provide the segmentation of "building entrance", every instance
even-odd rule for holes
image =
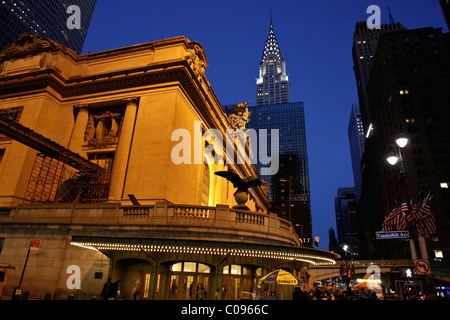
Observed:
[[[169,271],[167,299],[170,300],[205,300],[210,298],[210,267],[204,264],[193,262],[179,262],[170,266]]]
[[[228,265],[223,268],[222,293],[224,300],[229,300],[250,299],[252,292],[256,291],[257,281],[262,275],[263,269],[260,267],[250,266],[232,265]]]

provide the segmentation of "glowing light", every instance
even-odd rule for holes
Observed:
[[[199,247],[185,246],[187,247],[180,246],[142,245],[138,244],[132,245],[128,244],[112,243],[88,242],[78,242],[74,241],[70,244],[82,248],[94,250],[131,251],[165,252],[170,253],[191,253],[205,255],[225,255],[245,257],[294,260],[306,262],[315,265],[328,265],[337,263],[334,259],[308,254],[282,252],[258,250],[240,249],[230,249]]]

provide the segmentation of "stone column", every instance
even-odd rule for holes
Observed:
[[[78,105],[73,107],[78,110],[78,112],[69,145],[69,149],[76,153],[80,154],[82,150],[82,146],[87,125],[89,116],[88,109],[88,105]]]
[[[130,99],[126,99],[127,104],[123,120],[117,148],[115,153],[111,175],[111,180],[109,192],[108,201],[121,201],[123,189],[124,188],[125,178],[128,162],[129,155],[133,133],[134,126],[137,110],[137,100],[135,97]]]

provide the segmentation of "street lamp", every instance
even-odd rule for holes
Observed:
[[[348,250],[348,245],[344,243],[342,247],[345,252],[345,282],[347,286],[348,289],[349,287],[350,277],[352,273],[349,274],[350,265],[348,263],[348,256],[347,254],[348,252],[352,254],[354,253]],[[341,273],[342,277],[344,277],[344,274]]]
[[[392,145],[394,151],[391,150],[386,159],[389,164],[393,166],[399,163],[400,167],[400,177],[401,177],[404,189],[404,195],[408,210],[411,214],[412,210],[410,200],[409,192],[409,188],[407,182],[407,174],[404,165],[404,161],[401,150],[409,143],[407,137],[402,134],[395,139],[396,146]],[[410,242],[411,256],[413,261],[417,260],[417,255],[415,246],[414,239],[416,232],[416,227],[414,223],[413,223],[410,237],[409,242]]]
[[[409,196],[409,189],[407,183],[407,176],[406,171],[404,165],[404,161],[401,150],[408,144],[408,139],[402,134],[397,137],[395,141],[397,148],[392,144],[391,145],[394,151],[391,150],[386,159],[391,166],[396,165],[398,162],[400,165],[400,176],[401,176],[405,192],[405,199],[407,203],[408,209],[411,212],[411,206]]]

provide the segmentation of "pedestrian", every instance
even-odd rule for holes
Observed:
[[[200,300],[205,300],[206,298],[206,290],[203,285],[202,283],[200,287],[200,292],[199,297],[200,295]]]
[[[104,285],[101,294],[102,295],[104,300],[109,300],[115,296],[114,285],[111,281],[111,279],[112,278],[108,277],[107,281]]]
[[[112,284],[114,285],[113,288],[113,292],[114,294],[111,300],[115,300],[114,299],[118,300],[120,297],[120,280],[118,280]]]
[[[213,300],[222,300],[222,296],[220,292],[220,288],[217,288],[215,294],[214,292]]]
[[[132,292],[132,293],[134,300],[136,300],[140,293],[140,282],[138,277],[136,275],[134,278],[134,286]]]
[[[177,284],[175,279],[173,279],[172,282],[170,292],[170,294],[169,298],[174,299],[176,298],[177,288],[178,290]]]

